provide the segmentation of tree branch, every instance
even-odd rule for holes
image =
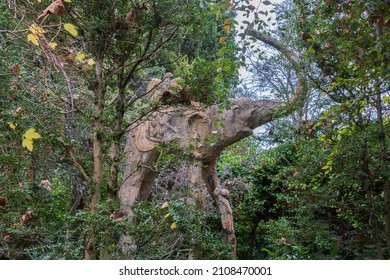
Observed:
[[[139,59],[135,61],[133,66],[126,76],[121,84],[121,87],[125,88],[127,84],[128,84],[137,68],[142,62],[148,59],[156,53],[157,53],[159,49],[163,46],[169,41],[171,40],[176,33],[180,26],[176,26],[169,36],[164,40],[161,41],[152,51],[148,53],[151,44],[153,32],[150,30],[144,51]]]
[[[299,56],[296,54],[282,42],[277,39],[253,29],[248,28],[245,30],[245,34],[253,37],[277,50],[286,57],[286,58],[291,64],[297,75],[298,82],[296,87],[295,92],[289,102],[275,108],[276,114],[282,116],[288,115],[294,111],[304,103],[306,99],[309,90],[306,75],[302,69],[301,62]]]
[[[80,163],[75,157],[73,153],[72,149],[69,149],[69,154],[72,161],[86,182],[89,182],[90,180],[90,178],[86,172],[84,168]]]
[[[279,51],[287,58],[297,72],[300,72],[300,60],[298,56],[291,50],[280,41],[275,38],[272,37],[264,34],[256,30],[250,29],[246,29],[244,33],[255,38],[270,46]]]

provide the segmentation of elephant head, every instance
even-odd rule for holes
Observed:
[[[270,121],[274,118],[274,109],[282,105],[281,101],[267,100],[233,99],[230,100],[231,105],[229,109],[224,110],[219,114],[217,105],[211,106],[205,111],[210,121],[208,129],[203,129],[203,139],[212,138],[212,141],[205,141],[201,145],[197,145],[198,149],[194,153],[197,158],[212,160],[219,156],[220,152],[226,147],[252,134],[254,129]]]
[[[231,99],[232,106],[230,110],[225,111],[225,112],[226,125],[233,125],[237,131],[242,130],[247,130],[251,132],[256,128],[272,120],[273,118],[273,111],[272,111],[275,107],[280,106],[283,102],[272,100],[262,100],[240,99]]]

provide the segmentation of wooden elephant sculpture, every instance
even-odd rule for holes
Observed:
[[[165,145],[174,141],[190,153],[189,161],[199,163],[191,166],[193,171],[197,167],[203,182],[214,201],[221,218],[222,227],[224,232],[223,241],[231,244],[235,252],[236,240],[234,232],[232,212],[228,199],[229,192],[221,187],[217,174],[217,160],[224,148],[252,134],[254,129],[272,120],[276,108],[282,105],[280,101],[267,100],[231,99],[231,109],[225,109],[221,114],[217,105],[206,107],[193,102],[191,106],[172,107],[168,106],[153,114],[144,122],[140,124],[128,134],[125,149],[125,158],[124,181],[120,187],[119,194],[121,210],[130,217],[132,216],[132,208],[135,201],[140,200],[146,200],[150,195],[154,181],[157,175],[153,168],[159,157],[158,145]]]

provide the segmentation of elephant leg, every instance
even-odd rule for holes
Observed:
[[[128,155],[128,159],[126,162],[125,172],[124,173],[125,179],[119,190],[119,197],[121,206],[121,210],[125,213],[131,218],[132,214],[132,208],[135,201],[140,201],[147,200],[151,192],[152,187],[156,176],[156,172],[153,169],[155,163],[158,157],[158,152],[154,151],[144,152],[133,153]]]
[[[154,181],[155,173],[152,169],[157,158],[158,153],[154,151],[146,152],[140,152],[134,147],[127,146],[127,158],[124,173],[125,180],[120,187],[119,194],[119,198],[122,212],[127,215],[128,219],[131,220],[133,216],[132,208],[136,200],[146,200],[150,194],[150,191]],[[132,252],[136,251],[137,247],[132,237],[128,235],[121,235],[118,245],[123,253]]]
[[[147,201],[152,191],[153,185],[154,185],[157,174],[154,170],[145,168],[146,169],[144,173],[143,174],[143,178],[141,188],[139,194],[139,200],[141,201]]]
[[[204,191],[206,189],[204,181],[202,178],[202,169],[199,165],[193,162],[191,162],[188,168],[188,175],[191,198],[191,203],[186,203],[195,205],[195,206],[198,210],[203,211],[204,209],[206,198]]]
[[[134,203],[137,199],[141,190],[143,174],[144,172],[141,167],[136,167],[135,171],[129,172],[125,172],[125,180],[121,186],[119,190],[119,196],[121,211],[125,214],[130,218],[133,216],[132,209]]]
[[[224,231],[223,242],[230,243],[233,247],[233,252],[236,256],[236,238],[234,232],[232,210],[230,204],[227,198],[229,194],[226,189],[222,189],[217,174],[217,162],[213,161],[211,164],[202,168],[202,176],[208,190],[215,202],[217,210],[220,214],[221,218],[222,227]]]

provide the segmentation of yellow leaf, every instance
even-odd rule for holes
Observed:
[[[27,39],[28,41],[37,46],[39,45],[38,37],[34,34],[28,34]]]
[[[64,29],[70,33],[71,35],[75,37],[78,36],[78,32],[76,28],[73,24],[69,23],[65,23],[67,24],[64,24]]]
[[[44,32],[45,33],[47,32],[41,27],[34,23],[29,26],[29,30],[34,34],[38,36],[43,36]]]
[[[43,1],[41,0],[37,0],[38,3],[41,3]]]
[[[162,206],[161,205],[161,209],[165,209],[165,208],[169,207],[169,203],[168,202],[164,202]]]
[[[95,64],[95,61],[92,59],[88,59],[87,64],[91,66]]]
[[[76,57],[77,60],[82,61],[85,59],[85,54],[83,53],[78,53]]]
[[[28,139],[24,139],[22,142],[22,147],[27,148],[31,153],[33,150],[33,141]]]
[[[220,37],[219,39],[219,43],[224,44],[226,43],[226,37]]]
[[[16,129],[16,125],[12,122],[7,122],[7,123],[12,130],[15,130]]]
[[[64,0],[64,2],[71,3],[73,1],[69,0]]]
[[[171,224],[170,228],[173,230],[177,228],[176,222],[175,222]]]
[[[170,215],[170,213],[167,213],[164,217],[164,219],[168,218]]]
[[[59,45],[55,42],[53,42],[49,43],[49,44],[52,49],[54,49]]]
[[[32,128],[28,130],[24,133],[24,138],[26,138],[28,140],[32,141],[32,140],[41,138],[40,134],[36,132],[34,128]]]
[[[15,223],[10,226],[12,229],[15,229],[19,227],[21,225],[19,223]]]

